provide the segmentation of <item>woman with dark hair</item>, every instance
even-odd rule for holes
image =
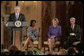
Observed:
[[[33,22],[36,23],[36,20],[31,20],[30,25],[32,27]]]
[[[36,20],[31,20],[30,25],[30,27],[28,27],[27,32],[27,37],[28,37],[23,48],[25,48],[28,44],[29,43],[30,43],[30,47],[31,46],[33,50],[35,49],[33,43],[33,41],[36,41],[38,37],[39,33],[39,29],[35,26],[36,22]]]

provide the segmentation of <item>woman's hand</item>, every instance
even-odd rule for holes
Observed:
[[[34,29],[34,28],[32,26],[31,31],[32,33]]]
[[[55,38],[55,36],[51,36],[50,38]]]
[[[31,28],[31,30],[32,32],[34,28]]]

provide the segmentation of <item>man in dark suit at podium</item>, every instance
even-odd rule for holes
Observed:
[[[21,7],[17,6],[14,8],[15,12],[16,13],[12,13],[9,17],[8,21],[17,21],[15,20],[25,21],[25,16],[21,13],[20,12],[20,8]]]
[[[10,14],[9,18],[7,22],[14,22],[18,20],[22,22],[22,21],[26,21],[25,18],[25,16],[21,13],[20,12],[20,6],[15,6],[14,10],[16,11],[14,13]],[[11,35],[12,35],[9,41],[10,43],[11,41],[10,45],[13,44],[13,29],[17,27],[11,27]],[[22,36],[22,31],[20,31],[20,35]],[[21,29],[22,30],[21,26],[19,30]],[[21,41],[21,38],[20,39]]]

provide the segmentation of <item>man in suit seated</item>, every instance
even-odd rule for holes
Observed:
[[[64,46],[65,49],[69,47],[72,47],[73,43],[74,42],[79,41],[80,33],[80,26],[76,24],[75,25],[75,20],[77,20],[73,17],[71,17],[70,20],[70,26],[69,24],[66,28],[66,34],[67,40],[65,45]]]
[[[20,12],[20,6],[15,6],[14,8],[15,12],[10,14],[9,18],[7,22],[14,22],[18,20],[21,21],[26,21],[25,18],[25,16],[21,13]],[[11,38],[8,39],[10,39],[9,42],[11,42],[10,45],[13,44],[13,30],[12,29],[17,27],[11,27]],[[22,27],[21,26],[21,28],[22,28]],[[20,31],[20,33],[21,33],[21,32]]]

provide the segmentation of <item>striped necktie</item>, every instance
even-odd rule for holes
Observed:
[[[17,13],[16,16],[16,20],[18,20],[19,15]]]

